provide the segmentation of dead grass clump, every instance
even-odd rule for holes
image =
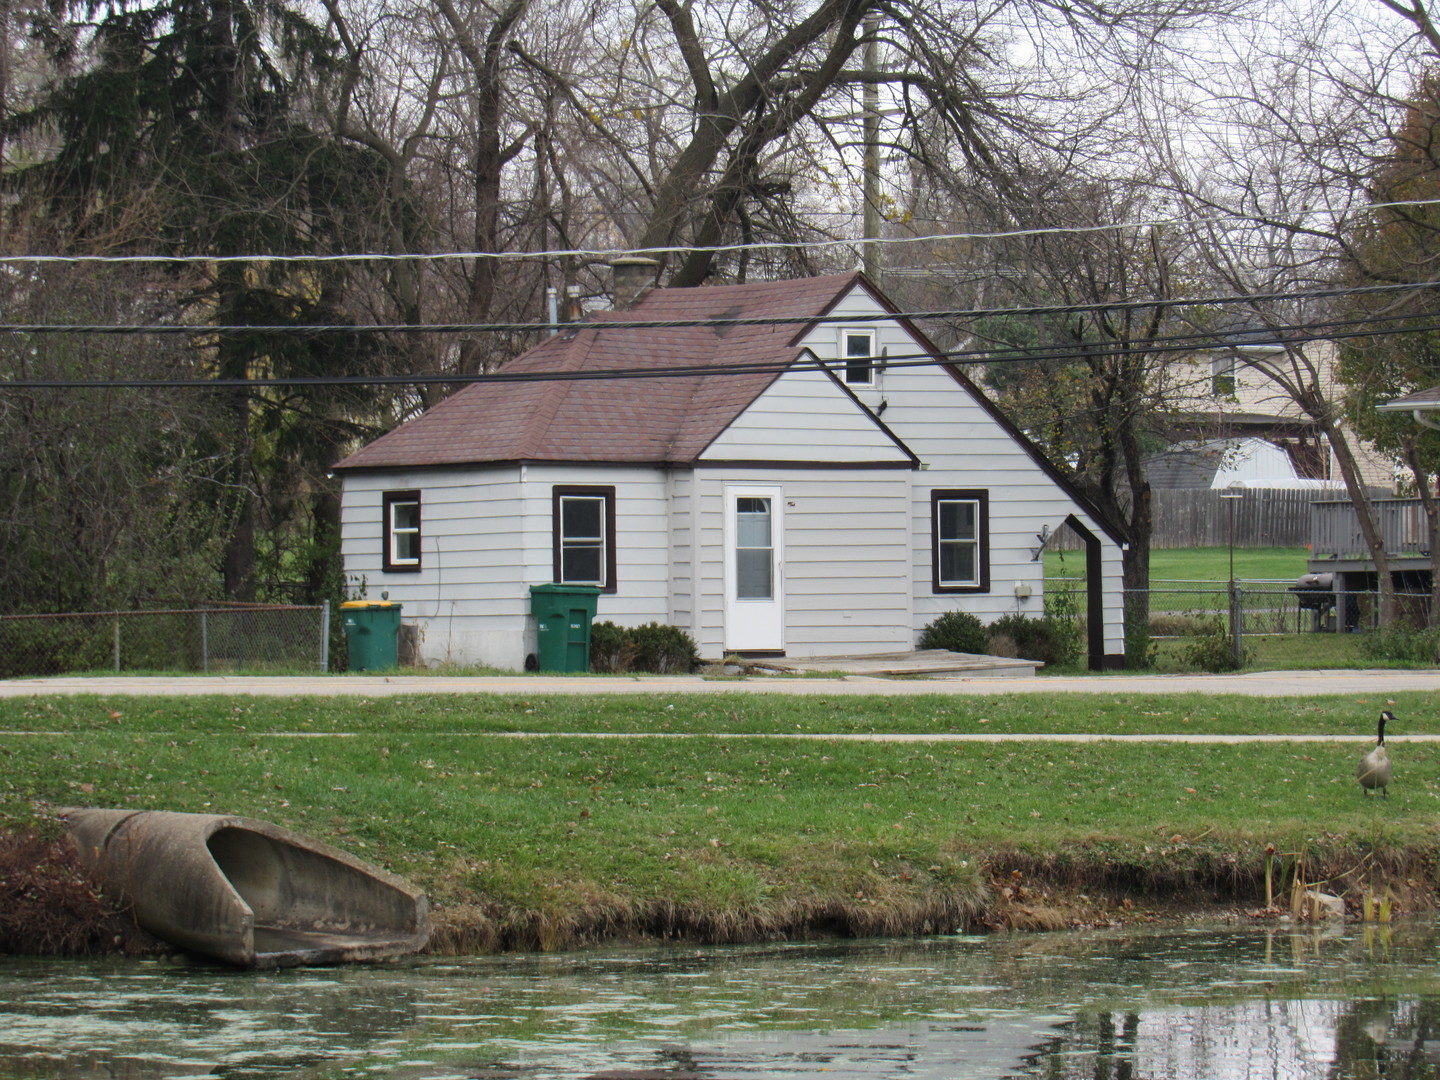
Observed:
[[[1009,658],[1015,658],[1019,657],[1018,645],[1011,636],[1003,633],[993,633],[989,638],[988,654],[993,656]]]
[[[47,839],[31,833],[15,834],[0,833],[0,954],[83,956],[118,953],[137,955],[159,951],[159,943],[120,912],[88,881],[68,841],[60,839]]]
[[[986,899],[972,887],[944,886],[905,896],[810,896],[735,907],[720,907],[668,900],[619,904],[587,904],[563,913],[512,910],[477,902],[463,901],[448,904],[432,912],[434,927],[427,950],[440,956],[519,951],[564,951],[620,941],[680,941],[703,945],[740,944],[767,941],[950,933],[983,922]]]
[[[1200,903],[1232,900],[1263,893],[1263,857],[1222,844],[1192,843],[1175,836],[1168,842],[1147,846],[1090,842],[1068,845],[1058,850],[1039,853],[1010,849],[987,853],[984,860],[992,873],[1016,871],[1028,880],[1062,890],[1096,891],[1120,897],[1135,894],[1157,899],[1190,898]]]
[[[454,956],[487,954],[501,951],[501,930],[499,922],[488,909],[481,905],[472,903],[459,903],[431,909],[432,930],[426,951],[439,955]]]

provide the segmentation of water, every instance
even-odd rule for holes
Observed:
[[[542,956],[413,960],[366,967],[245,973],[174,960],[83,962],[0,958],[0,1077],[120,1078],[334,1076],[388,1080],[558,1078],[609,1080],[729,1080],[733,1078],[1149,1080],[1440,1078],[1440,925],[1408,923],[1385,929],[1285,930],[1254,926],[706,948],[658,948]]]

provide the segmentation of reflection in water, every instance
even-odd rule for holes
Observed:
[[[0,958],[0,1077],[83,1078],[351,1076],[391,1080],[546,1077],[616,1080],[723,1080],[822,1076],[829,1080],[1020,1080],[1228,1080],[1263,1076],[1272,1080],[1440,1080],[1440,934],[1431,923],[1382,928],[1278,931],[1252,927],[1082,933],[697,949],[635,950],[550,956],[410,960],[367,967],[244,973],[180,962],[67,962]]]

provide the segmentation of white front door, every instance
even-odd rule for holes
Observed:
[[[725,485],[725,649],[735,651],[783,651],[784,643],[782,489],[777,486]]]

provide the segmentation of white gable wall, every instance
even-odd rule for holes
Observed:
[[[1044,525],[1053,532],[1072,513],[1104,541],[1105,581],[1105,652],[1113,655],[1123,652],[1123,623],[1120,584],[1120,550],[1103,531],[958,382],[938,366],[893,367],[880,374],[876,387],[859,395],[874,408],[885,402],[882,420],[920,459],[924,468],[913,476],[914,497],[910,508],[914,631],[918,631],[946,610],[966,610],[987,622],[1011,612],[1043,616],[1043,561],[1032,561],[1031,552]],[[939,489],[983,489],[989,492],[991,590],[987,593],[934,593],[932,585],[930,492]],[[887,349],[891,358],[916,357],[923,349],[900,324],[888,320],[869,324],[877,330],[877,350]],[[804,342],[820,356],[838,356],[839,326],[828,324],[816,327]],[[831,315],[882,315],[885,311],[858,286]],[[1030,599],[1017,598],[1017,586],[1030,589]]]
[[[777,378],[701,455],[701,461],[744,461],[763,462],[790,461],[846,463],[874,462],[909,463],[910,459],[883,430],[861,411],[828,374],[812,368],[788,371]]]
[[[693,586],[676,590],[695,601],[690,623],[703,657],[718,658],[725,653],[725,485],[732,484],[772,485],[780,488],[783,555],[784,653],[796,657],[904,650],[911,646],[908,518],[913,460],[828,374],[810,368],[783,372],[703,453],[693,479],[694,507],[699,516],[694,531]]]

